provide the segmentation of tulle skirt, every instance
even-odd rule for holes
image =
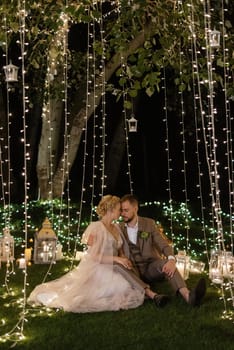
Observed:
[[[38,285],[31,293],[28,299],[28,303],[32,305],[42,305],[53,308],[60,308],[66,311],[77,313],[95,312],[104,311],[116,311],[122,309],[126,309],[135,308],[141,305],[144,301],[144,289],[136,288],[132,287],[128,281],[119,273],[113,270],[113,266],[106,264],[90,263],[82,264],[82,261],[79,266],[74,269],[60,278]]]

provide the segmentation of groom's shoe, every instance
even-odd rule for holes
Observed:
[[[153,301],[156,307],[162,308],[163,307],[169,302],[170,298],[168,296],[161,294],[156,294],[153,299]]]
[[[204,297],[206,293],[206,282],[204,278],[201,278],[198,282],[195,288],[190,291],[188,303],[189,304],[192,306],[200,306],[201,302]]]

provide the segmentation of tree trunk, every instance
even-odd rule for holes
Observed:
[[[40,192],[40,198],[45,199],[52,199],[52,179],[56,164],[56,161],[58,161],[58,149],[60,130],[61,121],[63,113],[63,102],[60,100],[50,100],[48,105],[44,106],[44,111],[41,136],[39,147],[38,155],[37,168],[38,184]]]
[[[93,91],[90,92],[89,99],[89,107],[85,106],[86,96],[82,95],[79,90],[74,99],[78,103],[74,107],[80,106],[80,101],[82,101],[83,105],[79,110],[75,108],[71,116],[72,120],[70,134],[68,139],[67,152],[67,166],[64,172],[65,154],[62,155],[53,178],[52,189],[52,194],[53,198],[61,197],[69,175],[70,170],[76,157],[83,131],[88,120],[95,110],[94,105],[98,106],[101,100],[103,91],[102,86],[102,77],[99,75],[96,79],[95,97]],[[124,60],[138,48],[143,45],[147,34],[149,34],[151,28],[148,25],[139,35],[130,42],[127,50],[123,53],[117,53],[112,58],[105,66],[105,81],[108,81],[121,63],[121,59]],[[42,198],[50,198],[49,189],[49,183],[46,184],[46,168],[39,169],[38,176],[40,177],[39,184]]]

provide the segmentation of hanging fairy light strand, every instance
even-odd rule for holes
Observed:
[[[197,49],[197,39],[195,27],[194,10],[193,4],[188,4],[189,10],[189,17],[188,17],[190,25],[191,37],[191,47],[192,63],[193,99],[194,120],[195,126],[195,130],[196,152],[198,175],[198,182],[197,186],[198,192],[198,198],[200,202],[201,216],[202,231],[204,237],[205,249],[207,256],[207,261],[209,260],[208,251],[208,246],[207,227],[205,223],[205,211],[203,193],[203,174],[201,166],[202,163],[201,160],[199,148],[201,142],[199,132],[200,130],[198,124],[198,112],[202,110],[201,101],[202,101],[201,96],[201,85],[199,84],[200,80],[198,58],[199,53]],[[199,102],[199,105],[196,104]]]
[[[184,212],[185,218],[186,240],[186,251],[189,251],[189,246],[190,248],[189,241],[189,234],[188,213],[188,203],[187,182],[187,167],[186,150],[185,129],[185,117],[184,102],[183,91],[179,91],[181,108],[181,130],[182,144],[182,148],[181,153],[182,151],[183,164],[183,168],[182,170],[184,182],[184,190],[183,188],[185,199],[185,214]],[[182,59],[183,53],[180,48],[180,76],[182,76]]]
[[[90,38],[92,37],[92,32],[89,27],[93,24],[88,22],[87,29],[87,52],[86,75],[86,97],[85,110],[85,114],[84,118],[85,124],[83,128],[83,145],[84,143],[83,157],[82,176],[81,185],[80,204],[79,206],[77,226],[76,233],[76,237],[74,247],[74,253],[73,258],[75,258],[77,253],[77,248],[80,241],[81,235],[81,227],[82,217],[83,205],[85,202],[85,197],[84,197],[86,190],[85,186],[86,170],[86,160],[88,155],[87,150],[87,143],[88,135],[87,131],[88,125],[87,126],[88,120],[88,115],[90,107],[91,107],[90,102],[90,91],[91,87],[90,86],[92,82],[90,79],[90,73],[93,56],[92,55],[92,47]],[[74,259],[72,259],[70,268],[72,268],[74,263]],[[90,15],[90,9],[86,12]]]
[[[5,198],[4,182],[3,177],[4,179],[3,172],[3,165],[2,148],[0,143],[0,170],[1,186],[1,197],[0,197],[4,208],[6,207]]]
[[[223,70],[223,75],[224,79],[223,80],[224,106],[226,122],[225,133],[226,131],[226,138],[225,145],[226,143],[227,165],[228,188],[229,204],[229,212],[230,238],[231,236],[230,250],[233,251],[234,244],[233,243],[233,234],[234,236],[233,227],[233,215],[234,205],[233,207],[234,199],[234,179],[233,156],[233,147],[232,143],[233,125],[233,119],[231,115],[230,101],[227,94],[228,88],[227,89],[228,84],[231,80],[230,67],[228,60],[228,50],[226,47],[226,40],[228,38],[224,24],[225,24],[225,17],[224,15],[226,10],[224,5],[224,1],[222,0],[221,22],[220,23],[222,38],[223,38],[222,43]]]
[[[207,61],[207,66],[208,82],[207,80],[208,92],[207,99],[208,105],[207,116],[202,112],[203,131],[204,139],[206,143],[204,143],[210,147],[209,152],[207,152],[207,163],[209,168],[209,172],[211,187],[212,207],[213,215],[217,228],[217,232],[216,243],[219,249],[225,249],[224,245],[222,220],[221,213],[220,191],[219,184],[219,180],[220,176],[219,174],[218,167],[219,163],[217,159],[217,143],[215,123],[215,118],[217,114],[217,110],[214,105],[215,92],[214,87],[215,82],[213,74],[213,54],[210,40],[211,24],[211,13],[210,2],[208,1],[203,5],[204,11],[205,37],[205,50]],[[208,140],[204,127],[207,122],[208,136]]]
[[[22,80],[22,94],[23,116],[22,114],[23,122],[23,131],[22,129],[23,139],[22,139],[24,150],[24,166],[23,170],[24,182],[24,190],[25,194],[24,205],[25,214],[24,221],[25,247],[24,252],[27,248],[28,236],[28,190],[30,185],[28,181],[27,171],[28,167],[28,163],[30,160],[30,151],[29,153],[30,146],[27,142],[27,126],[26,119],[28,111],[28,104],[29,102],[27,94],[28,87],[25,80],[26,76],[25,64],[26,48],[27,44],[26,39],[26,19],[27,15],[26,8],[26,4],[25,0],[19,1],[19,26],[20,42],[21,54]],[[22,340],[23,334],[24,324],[26,320],[26,315],[27,281],[27,264],[25,267],[24,279],[23,300],[23,307],[21,315],[21,323],[19,329],[20,331],[19,336]]]
[[[11,123],[10,100],[10,94],[11,88],[8,79],[6,79],[6,84],[7,85],[6,92],[6,104],[7,122],[7,126],[6,140],[3,139],[4,143],[7,142],[4,148],[8,149],[7,150],[7,155],[6,159],[2,159],[1,165],[5,164],[3,165],[5,170],[7,167],[7,172],[6,179],[4,179],[4,175],[3,166],[1,171],[2,181],[2,190],[3,202],[5,214],[5,222],[4,227],[10,227],[11,215],[11,187],[12,183],[11,176],[11,145],[10,140],[11,142],[10,127]],[[4,44],[5,48],[5,63],[7,67],[9,63],[8,52],[8,36],[7,19],[4,15],[3,24],[4,22],[3,30],[5,34],[5,40]]]
[[[123,84],[122,90],[123,88],[123,109],[122,111],[124,119],[124,125],[125,137],[126,147],[127,165],[127,173],[129,184],[129,191],[132,195],[133,193],[133,182],[131,168],[131,155],[129,142],[128,129],[128,123],[129,119],[127,117],[127,112],[125,106],[125,101],[127,101],[127,94],[125,90],[125,86]],[[124,62],[124,58],[125,57],[121,56],[121,68],[124,69],[125,69],[126,66]]]
[[[101,191],[100,196],[103,196],[106,186],[105,164],[106,154],[106,146],[107,148],[106,139],[106,98],[105,87],[106,81],[105,72],[105,68],[106,52],[104,34],[105,34],[103,24],[103,18],[102,13],[103,1],[100,1],[101,17],[100,15],[99,24],[100,31],[101,45],[101,55],[100,72],[101,82],[100,80],[101,88],[101,95],[102,97],[101,102],[102,106],[101,110],[102,116],[102,122],[101,131],[102,145],[101,166]]]
[[[127,101],[127,93],[125,88],[125,84],[123,84],[122,88],[123,104],[123,108],[122,112],[124,120],[124,125],[125,139],[126,147],[127,167],[127,173],[129,185],[129,191],[132,195],[133,193],[133,181],[131,167],[131,156],[128,132],[129,128],[129,120],[127,117],[127,111],[125,105]],[[125,73],[126,68],[127,70],[126,60],[122,52],[121,56],[120,57],[122,74],[124,77]],[[118,16],[118,22],[119,20],[121,26],[121,4],[122,3],[118,2],[117,11],[116,9]],[[124,31],[124,28],[120,29]]]
[[[59,232],[62,231],[61,226],[64,225],[64,220],[66,220],[67,232],[67,248],[69,252],[71,248],[70,245],[71,238],[70,225],[70,181],[69,174],[70,170],[69,157],[69,140],[70,136],[68,132],[69,122],[69,117],[70,113],[68,107],[68,43],[69,23],[69,19],[66,13],[62,12],[60,16],[60,20],[62,24],[59,30],[58,44],[62,45],[62,54],[61,61],[63,72],[63,80],[62,82],[63,86],[63,90],[64,116],[64,132],[63,147],[64,153],[63,166],[62,185],[64,189],[65,183],[65,179],[67,179],[66,189],[67,199],[67,213],[66,218],[63,217],[62,212],[62,205],[64,198],[64,193],[62,190],[60,201],[61,204],[60,209],[61,224],[59,228]],[[67,7],[67,1],[65,5]]]
[[[14,294],[11,284],[11,277],[15,275],[14,264],[14,238],[10,234],[12,229],[11,218],[12,211],[11,198],[11,168],[10,145],[10,138],[11,140],[10,131],[11,116],[10,109],[10,96],[11,88],[9,83],[11,70],[7,70],[13,65],[9,65],[8,50],[8,35],[10,31],[7,26],[7,17],[4,15],[2,28],[5,34],[5,42],[2,43],[5,47],[5,54],[2,55],[5,57],[5,68],[4,66],[6,83],[6,102],[7,124],[3,127],[6,127],[6,134],[2,126],[3,135],[1,139],[2,145],[0,143],[0,171],[2,194],[1,198],[3,215],[3,220],[1,229],[3,234],[0,238],[0,268],[4,266],[5,268],[5,272],[4,281],[2,285],[2,294],[3,298]],[[6,339],[5,335],[2,339]],[[18,67],[14,66],[18,70]],[[0,340],[2,340],[1,336]]]
[[[70,169],[69,160],[69,140],[70,136],[68,132],[69,122],[69,117],[70,113],[68,107],[68,44],[69,22],[69,17],[62,11],[58,19],[59,23],[59,27],[53,41],[52,53],[54,46],[59,54],[56,60],[54,58],[52,54],[50,58],[48,69],[48,78],[53,84],[54,77],[58,74],[57,70],[61,71],[62,81],[62,91],[63,99],[62,97],[64,117],[63,153],[62,174],[61,185],[63,189],[67,178],[66,189],[66,197],[67,203],[65,216],[63,211],[64,207],[64,191],[61,190],[59,210],[59,218],[56,229],[58,234],[58,240],[56,248],[56,260],[57,260],[59,245],[63,249],[60,240],[63,237],[66,241],[66,249],[69,254],[71,250],[71,242],[72,238],[70,230],[71,223],[70,210],[70,184],[69,173]],[[53,178],[53,172],[54,164],[53,159],[52,144],[50,144],[50,158],[51,172],[50,176],[51,192],[51,200],[53,197],[53,186],[52,182]],[[51,271],[54,264],[54,259],[51,259],[48,269],[42,281],[45,282]],[[53,200],[52,200],[50,206],[51,211],[49,214],[53,222],[53,227],[55,217]],[[51,136],[51,140],[53,140],[53,128],[50,128]],[[62,233],[66,232],[66,236]],[[51,119],[49,115],[49,120]],[[65,6],[66,9],[67,4]]]
[[[28,228],[28,194],[29,184],[27,176],[28,161],[30,160],[29,145],[27,142],[27,135],[26,131],[27,127],[26,120],[26,116],[28,112],[28,98],[27,94],[28,86],[26,85],[25,76],[26,73],[25,68],[25,64],[26,48],[27,44],[26,39],[26,27],[25,22],[27,15],[25,4],[25,0],[23,0],[18,2],[18,10],[17,14],[19,21],[19,35],[20,39],[19,42],[21,51],[21,55],[18,60],[21,60],[22,78],[22,118],[23,126],[21,132],[21,140],[23,144],[24,154],[24,158],[23,171],[22,175],[24,179],[24,190],[25,194],[24,205],[24,252],[27,248]],[[23,282],[22,297],[18,299],[18,304],[20,304],[21,314],[20,312],[20,317],[17,323],[10,331],[0,338],[0,341],[9,340],[14,342],[13,346],[25,338],[23,333],[24,329],[24,325],[27,320],[26,318],[27,312],[26,306],[27,278],[27,266],[26,264],[23,273]]]
[[[203,141],[210,184],[212,211],[214,239],[213,244],[217,251],[224,252],[226,263],[226,270],[228,268],[223,235],[222,214],[220,197],[219,182],[218,163],[216,154],[218,145],[218,141],[215,136],[215,119],[216,111],[214,103],[215,99],[215,89],[214,91],[215,82],[213,78],[213,66],[214,54],[213,33],[211,30],[211,16],[212,10],[208,1],[204,6],[204,19],[205,47],[202,48],[206,55],[207,63],[207,81],[202,80],[200,79],[198,59],[198,54],[200,54],[197,49],[196,37],[194,23],[194,10],[191,3],[191,28],[193,45],[192,50],[194,55],[193,64],[193,78],[196,83],[198,83],[193,85],[197,87],[197,91],[194,96],[195,106],[195,120],[197,117],[197,109],[199,110],[202,121],[202,129]],[[223,301],[224,301],[224,314],[227,315],[227,307],[225,290],[229,290],[231,296],[230,300],[233,300],[233,295],[232,286],[230,282],[225,283],[221,282],[220,289]],[[203,105],[201,86],[207,84],[207,113]],[[197,152],[199,152],[200,140],[198,136],[198,122],[196,122]],[[210,257],[208,254],[209,265],[212,265],[213,254],[211,253]],[[197,154],[199,163],[200,165],[200,156]],[[213,270],[210,266],[210,275]],[[204,216],[202,221],[204,222]],[[213,282],[216,279],[212,279]]]
[[[163,82],[162,88],[164,95],[164,106],[163,108],[164,112],[164,116],[163,120],[165,124],[165,149],[167,157],[167,180],[166,190],[168,191],[169,205],[169,209],[170,213],[169,217],[170,225],[170,236],[173,242],[174,237],[173,228],[173,202],[171,184],[172,163],[170,148],[169,137],[169,128],[168,113],[167,92],[167,87],[166,72],[165,65],[162,67],[163,73],[162,83]]]
[[[194,16],[194,12],[193,5],[191,2],[190,6],[191,12],[190,29],[192,33],[193,46],[191,51],[193,52],[194,56],[193,66],[192,69],[194,74],[194,78],[197,82],[196,87],[197,85],[197,92],[194,96],[195,106],[195,118],[197,115],[197,111],[199,111],[202,118],[202,133],[204,142],[203,143],[205,152],[206,160],[207,167],[210,180],[210,188],[211,196],[213,196],[214,185],[212,184],[213,179],[211,175],[215,173],[211,169],[214,165],[214,161],[210,159],[212,159],[213,152],[212,147],[212,139],[213,141],[212,129],[210,126],[210,113],[206,114],[206,109],[203,105],[202,93],[201,88],[203,85],[208,83],[208,78],[207,81],[201,81],[200,78],[199,70],[198,55],[201,55],[201,52],[197,49],[196,34],[196,30],[194,24],[195,23]],[[200,183],[199,187],[200,193],[200,197],[202,200],[201,185],[201,180],[203,173],[200,168],[200,163],[201,165],[200,159],[198,154],[199,178]],[[197,138],[197,150],[199,153],[199,145],[201,144],[200,139],[198,135],[198,126],[196,130],[197,132],[196,136]],[[212,218],[214,229],[215,227],[214,216],[212,213]],[[203,46],[203,51],[206,49],[207,45],[206,43],[205,48]],[[209,98],[210,92],[207,97]],[[200,207],[203,208],[203,205]],[[207,65],[210,66],[210,64]]]
[[[181,132],[180,132],[182,140],[182,148],[181,152],[182,152],[183,165],[182,172],[183,174],[184,188],[183,190],[185,198],[185,209],[184,213],[185,219],[186,241],[186,251],[189,251],[190,246],[189,239],[189,235],[190,227],[189,229],[188,206],[188,201],[189,203],[188,195],[187,172],[186,142],[185,135],[185,118],[184,97],[183,92],[184,84],[183,80],[181,80],[180,83],[179,91],[181,110]],[[182,45],[180,41],[179,45],[179,49],[180,53],[179,58],[179,70],[180,79],[183,79],[182,78],[183,72],[183,61],[184,53],[182,49]],[[177,8],[178,14],[180,20],[180,16],[184,16],[184,10],[182,1],[178,1]]]
[[[91,195],[90,216],[90,221],[92,221],[94,214],[93,207],[94,209],[95,187],[95,181],[97,177],[96,173],[98,167],[96,163],[97,159],[96,150],[97,147],[98,149],[96,129],[98,128],[97,122],[98,118],[96,107],[97,109],[96,92],[96,53],[94,47],[94,45],[92,45],[92,51],[87,55],[91,57],[90,58],[89,62],[90,62],[92,62],[92,66],[90,67],[90,71],[91,77],[87,75],[87,79],[89,79],[89,84],[93,83],[92,87],[94,96],[93,101],[93,111],[94,109],[93,118],[93,138],[92,161],[92,177],[90,186],[91,188]],[[94,42],[92,43],[95,43],[96,33],[95,23],[94,18],[93,19],[89,26],[88,39],[88,41],[90,40]],[[92,31],[91,33],[90,29],[91,27]],[[88,46],[89,48],[89,41]]]

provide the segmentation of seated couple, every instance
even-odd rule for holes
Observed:
[[[155,292],[150,288],[150,283],[164,276],[171,285],[174,291],[182,296],[186,302],[192,306],[199,306],[206,292],[205,280],[201,278],[195,288],[190,291],[176,268],[176,263],[172,248],[160,232],[153,219],[138,216],[138,200],[132,195],[126,195],[120,199],[118,196],[106,195],[100,201],[96,210],[99,220],[89,224],[82,237],[82,243],[86,244],[88,248],[78,266],[58,279],[43,283],[35,287],[28,299],[28,304],[43,305],[53,308],[60,308],[66,311],[80,313],[117,310],[135,308],[143,304],[145,297],[150,298],[156,306],[161,307],[167,304],[169,297]],[[119,224],[114,223],[121,215],[124,221]]]

